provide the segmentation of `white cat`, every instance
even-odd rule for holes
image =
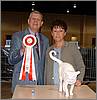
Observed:
[[[60,81],[59,86],[59,90],[60,92],[64,91],[65,92],[65,96],[68,97],[70,95],[73,95],[73,91],[74,85],[76,81],[77,75],[80,74],[80,71],[76,71],[76,73],[72,65],[68,63],[62,61],[54,56],[55,54],[56,56],[56,51],[52,50],[49,52],[49,54],[51,59],[55,61],[59,64],[59,79]],[[69,93],[68,84],[70,84],[71,85],[70,90],[70,94]]]

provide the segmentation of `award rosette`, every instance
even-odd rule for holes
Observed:
[[[25,49],[23,60],[20,74],[19,80],[25,80],[26,78],[26,72],[28,72],[28,76],[29,80],[36,80],[35,66],[34,59],[33,51],[33,47],[36,43],[36,37],[34,35],[28,34],[30,35],[26,35],[23,39],[23,43],[26,48]]]

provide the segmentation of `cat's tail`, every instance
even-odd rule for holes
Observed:
[[[54,55],[58,54],[55,52],[57,51],[51,50],[49,53],[50,58],[55,61],[59,64],[63,63],[62,62],[62,61],[54,56]]]

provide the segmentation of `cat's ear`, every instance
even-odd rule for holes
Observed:
[[[79,73],[80,75],[80,71],[76,71],[77,76]]]

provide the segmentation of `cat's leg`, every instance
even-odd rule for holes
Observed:
[[[62,92],[62,77],[60,77],[59,89],[60,92]]]
[[[63,91],[65,92],[66,91],[65,88],[65,81],[63,81]]]
[[[72,84],[70,88],[70,95],[73,95],[74,84]]]
[[[62,68],[63,67],[59,66],[59,81],[60,79],[59,86],[59,91],[62,92],[62,73],[61,72]]]
[[[68,97],[69,95],[68,87],[68,83],[64,83],[64,84],[65,96]]]

